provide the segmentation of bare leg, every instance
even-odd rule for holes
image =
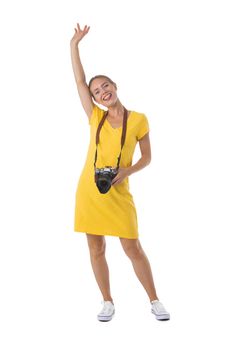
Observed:
[[[107,263],[105,256],[106,243],[105,238],[104,236],[96,235],[87,233],[87,238],[89,249],[91,262],[93,271],[98,285],[103,296],[103,300],[108,300],[113,302],[110,291],[109,275],[109,271]]]
[[[127,256],[128,256],[132,263],[135,272],[139,280],[143,286],[147,293],[150,300],[150,301],[155,300],[159,300],[156,291],[154,283],[151,269],[149,261],[138,239],[132,239],[120,238],[121,243],[124,250]]]

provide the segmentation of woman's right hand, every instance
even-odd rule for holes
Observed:
[[[85,25],[83,30],[82,31],[78,22],[77,24],[77,28],[74,28],[75,32],[71,40],[70,39],[70,44],[76,46],[88,32],[90,28],[90,26]]]

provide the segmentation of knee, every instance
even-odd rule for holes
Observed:
[[[123,244],[123,247],[124,251],[129,258],[132,259],[137,259],[143,256],[143,251],[139,243],[137,242],[132,244],[131,242],[127,242],[126,244]]]

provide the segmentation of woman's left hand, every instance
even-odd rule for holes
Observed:
[[[117,175],[113,179],[111,184],[113,185],[117,185],[121,183],[125,178],[129,176],[129,168],[119,168],[118,171]]]

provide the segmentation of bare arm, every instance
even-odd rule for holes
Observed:
[[[76,44],[72,42],[70,44],[71,56],[72,66],[76,83],[77,84],[80,82],[86,82],[86,78],[84,70],[81,62],[79,50],[79,45],[78,43]]]
[[[94,105],[86,80],[85,74],[81,61],[79,51],[79,43],[84,36],[88,33],[90,27],[85,26],[83,30],[81,30],[79,24],[77,24],[77,28],[75,28],[75,33],[70,42],[71,58],[72,66],[74,75],[79,96],[83,107],[89,119],[91,115]]]
[[[115,186],[121,183],[124,179],[125,178],[129,176],[135,172],[140,170],[149,164],[151,160],[151,152],[149,136],[149,132],[148,131],[139,141],[139,142],[141,153],[141,157],[138,161],[138,162],[131,166],[124,168],[120,168],[117,175],[116,175],[112,181],[112,185]]]
[[[149,132],[143,136],[139,141],[139,144],[141,152],[141,158],[133,165],[128,168],[128,171],[129,175],[130,175],[140,170],[149,164],[151,160],[151,149],[150,145]]]

